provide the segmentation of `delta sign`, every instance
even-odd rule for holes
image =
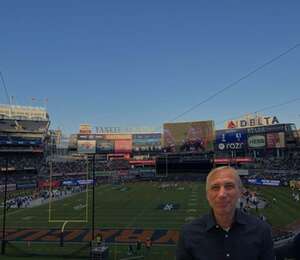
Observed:
[[[262,126],[279,124],[279,121],[276,116],[260,116],[256,115],[250,116],[249,115],[237,120],[230,120],[226,122],[225,127],[226,129],[243,128],[253,127]]]

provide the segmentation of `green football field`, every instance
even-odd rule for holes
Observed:
[[[97,186],[95,192],[95,225],[96,233],[101,229],[110,246],[110,259],[121,259],[127,257],[127,243],[133,243],[138,238],[143,239],[149,235],[154,238],[154,245],[150,252],[142,252],[144,259],[174,259],[174,247],[179,230],[183,224],[203,214],[209,209],[205,197],[205,183],[188,182],[172,183],[146,182],[121,185],[108,184]],[[8,230],[26,230],[11,237],[18,242],[10,243],[7,249],[8,259],[12,259],[15,254],[20,255],[29,253],[33,258],[34,251],[37,255],[44,254],[53,254],[71,256],[75,259],[74,252],[78,251],[78,255],[87,256],[88,252],[86,246],[91,237],[90,233],[92,214],[92,190],[76,194],[64,199],[45,204],[37,207],[24,209],[9,209],[7,213],[7,221],[6,226]],[[295,202],[292,198],[290,189],[286,187],[250,187],[255,190],[270,204],[267,208],[259,210],[258,214],[264,214],[271,225],[275,228],[283,228],[290,224],[300,220],[300,203]],[[68,221],[66,225],[66,241],[64,249],[59,247],[59,230],[65,221]],[[58,229],[50,234],[46,231],[52,229]],[[173,209],[167,211],[168,205],[172,205]],[[2,213],[0,223],[2,228]],[[57,256],[49,259],[59,259]],[[274,197],[277,202],[272,202]],[[255,209],[252,214],[256,214]]]
[[[208,207],[205,197],[204,185],[193,183],[181,183],[176,187],[160,188],[161,184],[154,182],[150,183],[141,183],[121,185],[111,185],[109,184],[96,187],[95,194],[95,226],[98,228],[133,228],[156,229],[179,229],[186,221],[207,211]],[[50,208],[48,203],[44,205],[33,208],[21,209],[9,209],[7,213],[7,227],[16,228],[60,228],[65,220],[69,221],[66,228],[88,228],[91,226],[92,210],[92,191],[75,194],[62,200],[56,201],[52,201]],[[179,208],[169,211],[160,209],[161,205],[171,203]],[[80,221],[84,222],[87,218],[88,223],[77,223]],[[50,223],[61,220],[61,223]]]

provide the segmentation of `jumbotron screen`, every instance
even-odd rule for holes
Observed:
[[[172,123],[165,123],[163,126],[164,133],[163,134],[163,146],[170,152],[181,152],[198,151],[205,152],[213,150],[214,134],[214,121],[196,121],[194,122]]]

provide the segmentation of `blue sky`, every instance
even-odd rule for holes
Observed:
[[[151,1],[95,1],[58,0],[44,1],[11,1],[1,2],[0,15],[0,67],[10,96],[14,96],[14,103],[21,105],[43,105],[42,100],[48,99],[47,107],[51,120],[51,128],[60,128],[67,133],[77,133],[80,123],[89,123],[94,126],[148,127],[159,127],[226,86],[296,44],[300,43],[300,1],[179,1],[175,0]],[[214,120],[217,128],[222,128],[224,120],[300,97],[300,46],[288,54],[204,104],[181,117],[176,121],[205,120]],[[287,105],[264,111],[265,115],[276,115],[280,122],[293,122],[300,128],[300,100]],[[0,92],[0,103],[8,103],[1,83]],[[32,96],[41,101],[31,102]]]

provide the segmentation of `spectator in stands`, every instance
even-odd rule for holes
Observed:
[[[130,243],[128,247],[128,253],[127,251],[128,256],[132,256],[134,253],[133,247]]]
[[[137,240],[136,245],[136,252],[139,253],[140,253],[142,245],[141,240]]]
[[[97,246],[101,246],[101,245],[103,241],[102,234],[100,233],[98,233],[96,237],[96,242]]]
[[[212,209],[208,214],[184,226],[180,235],[177,250],[177,260],[202,259],[217,260],[222,259],[253,260],[257,259],[264,260],[274,260],[273,244],[270,227],[267,223],[260,220],[257,217],[245,214],[235,207],[242,193],[242,183],[235,169],[227,166],[214,169],[208,174],[206,181],[206,193],[208,201]]]
[[[147,250],[147,253],[148,255],[152,246],[152,241],[150,237],[147,237],[146,241],[145,242],[145,246]]]

